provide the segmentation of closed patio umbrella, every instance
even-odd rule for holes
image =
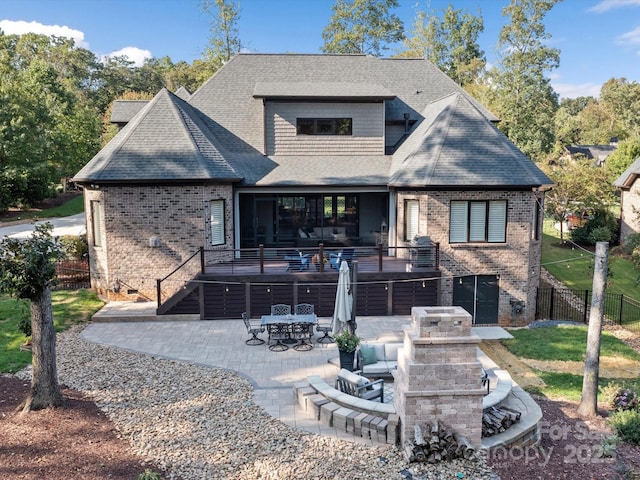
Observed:
[[[339,333],[347,327],[347,322],[351,321],[352,309],[352,301],[353,301],[350,289],[351,285],[350,284],[349,267],[346,261],[342,261],[339,269],[338,284],[336,295],[336,299],[332,323],[332,335],[335,335]]]

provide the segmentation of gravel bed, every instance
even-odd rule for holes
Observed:
[[[407,463],[398,449],[392,446],[368,446],[300,431],[278,421],[252,402],[252,388],[246,379],[229,370],[198,366],[93,344],[79,338],[80,327],[75,327],[58,335],[57,347],[59,380],[63,384],[91,395],[97,404],[115,424],[120,436],[131,444],[133,451],[170,472],[167,478],[200,479],[370,479],[498,479],[483,459],[451,462],[434,465]]]

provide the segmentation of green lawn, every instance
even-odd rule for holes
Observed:
[[[6,372],[13,373],[19,370],[31,362],[31,353],[20,351],[19,347],[27,339],[18,328],[18,324],[23,315],[29,316],[29,306],[27,301],[18,301],[5,295],[0,295],[0,372]],[[87,290],[79,290],[75,291],[67,291],[53,292],[52,298],[54,321],[56,331],[63,331],[71,325],[84,322],[104,305],[103,301],[99,299],[95,293]]]
[[[544,230],[542,246],[542,265],[552,275],[571,289],[591,290],[593,281],[593,255],[581,248],[574,246],[569,242],[561,243],[559,232],[555,229],[551,220],[547,219],[544,224]],[[625,295],[640,301],[640,285],[637,281],[640,273],[629,260],[610,254],[608,260],[608,268],[609,272],[607,284],[607,292]],[[569,235],[565,232],[564,236],[565,240],[569,239]]]
[[[510,331],[514,338],[502,341],[503,345],[512,353],[521,358],[551,361],[572,361],[583,362],[585,356],[587,336],[587,327],[581,326],[562,325],[531,329],[519,329]],[[534,370],[536,374],[547,385],[541,388],[527,389],[531,392],[553,399],[564,399],[579,401],[581,397],[583,378],[582,374],[563,373],[550,371]],[[640,354],[608,332],[603,332],[601,343],[601,357],[614,357],[640,361]],[[609,394],[621,386],[630,387],[640,391],[640,380],[599,378],[600,401],[606,401]]]
[[[36,212],[25,212],[20,215],[20,219],[42,219],[58,217],[63,217],[77,214],[84,211],[84,200],[82,195],[78,195],[62,205],[49,209]],[[5,221],[10,221],[15,220],[15,218],[9,218]]]
[[[587,338],[587,326],[579,326],[559,325],[561,326],[530,329],[519,329],[510,331],[514,338],[502,342],[513,354],[519,357],[539,360],[578,361],[584,361]],[[601,338],[601,356],[618,356],[640,361],[640,354],[608,332],[604,331]]]

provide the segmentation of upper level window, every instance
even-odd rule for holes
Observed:
[[[297,118],[297,135],[352,135],[352,118]]]
[[[506,223],[507,203],[504,199],[494,201],[451,201],[450,212],[450,243],[463,243],[478,242],[501,243],[506,242]]]

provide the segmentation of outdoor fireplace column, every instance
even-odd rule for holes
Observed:
[[[408,440],[414,439],[414,425],[424,426],[438,421],[448,428],[466,437],[474,448],[481,447],[482,419],[482,401],[485,391],[481,385],[481,365],[477,357],[477,350],[480,338],[471,332],[471,317],[462,307],[412,307],[411,327],[405,329],[403,347],[398,356],[398,367],[394,374],[394,406],[400,419],[400,445],[404,446]]]

